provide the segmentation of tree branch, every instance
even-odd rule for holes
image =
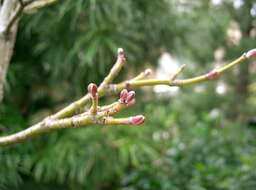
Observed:
[[[24,130],[8,136],[0,137],[0,146],[18,143],[49,131],[56,129],[77,127],[86,126],[93,124],[108,125],[138,125],[143,123],[145,118],[141,115],[124,118],[113,118],[112,115],[136,103],[134,97],[136,92],[132,91],[128,92],[125,88],[133,89],[144,86],[166,85],[171,86],[182,86],[194,84],[218,78],[222,74],[234,66],[239,64],[248,59],[256,56],[256,49],[251,50],[241,56],[232,62],[220,68],[214,69],[203,75],[187,79],[179,80],[175,78],[183,71],[184,65],[180,67],[174,75],[168,79],[161,80],[159,79],[142,79],[148,74],[140,74],[136,77],[130,80],[117,84],[110,84],[118,73],[125,62],[124,52],[119,50],[117,60],[110,72],[101,84],[99,88],[94,84],[90,84],[88,87],[89,94],[86,95],[55,114],[46,118],[40,122]],[[122,90],[118,101],[110,105],[99,107],[96,99],[105,95],[111,95],[119,93]],[[92,102],[92,106],[90,110],[81,114],[73,115],[79,110],[91,101]]]
[[[0,102],[2,101],[4,94],[4,85],[7,72],[8,68],[13,52],[13,48],[16,40],[16,36],[18,24],[18,20],[21,16],[24,11],[25,8],[31,5],[37,1],[35,0],[26,0],[28,1],[20,0],[0,0],[0,59]],[[49,0],[43,0],[48,2],[47,5],[49,4]]]
[[[15,1],[17,0],[5,0],[2,5],[0,15],[0,36],[3,37],[6,33],[6,28],[8,24],[9,18],[10,17],[12,13],[14,8],[15,8],[17,2]]]
[[[5,32],[6,27],[8,24],[8,20],[11,15],[17,4],[17,0],[4,0],[6,1],[1,1],[2,5],[0,13],[0,63],[0,104],[2,100],[4,93],[4,86],[6,75],[8,68],[13,52],[13,50],[16,39],[17,28],[18,26],[17,22],[15,23],[14,24],[11,30],[7,36]]]
[[[9,33],[11,28],[13,25],[18,19],[21,15],[25,5],[22,3],[21,4],[22,0],[19,1],[20,3],[14,11],[14,12],[11,16],[6,26],[6,27],[3,32],[4,34],[8,34]]]
[[[30,2],[28,3],[27,4],[27,5],[24,10],[25,13],[32,13],[44,7],[54,3],[59,0],[32,0],[27,2]]]
[[[15,9],[13,11],[13,8],[9,8],[9,13],[7,17],[5,19],[5,24],[0,27],[0,33],[3,35],[7,35],[10,31],[10,30],[16,21],[20,18],[22,14],[25,10],[27,11],[41,8],[45,6],[55,2],[57,0],[27,0],[29,1],[18,0],[19,3]],[[5,0],[4,3],[9,1],[10,2],[14,0]],[[13,5],[12,7],[14,7]]]

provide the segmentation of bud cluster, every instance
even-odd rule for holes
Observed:
[[[125,104],[130,105],[134,103],[135,99],[135,91],[130,91],[129,93],[127,89],[123,89],[120,94],[119,102],[122,104]]]

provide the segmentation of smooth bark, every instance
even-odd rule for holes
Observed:
[[[8,68],[13,52],[14,45],[16,40],[17,28],[18,23],[16,21],[13,25],[8,33],[5,32],[5,29],[8,23],[9,19],[13,12],[17,4],[17,0],[5,0],[1,8],[0,15],[0,102],[2,101],[4,93],[4,85],[6,80],[6,76]]]

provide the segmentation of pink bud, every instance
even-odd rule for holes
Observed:
[[[88,86],[88,91],[94,98],[96,96],[97,92],[97,85],[93,83],[90,83]]]
[[[146,69],[145,71],[145,75],[148,76],[152,74],[152,70],[150,69]]]
[[[120,54],[124,54],[124,52],[123,48],[118,48],[118,52],[119,56]]]
[[[248,59],[254,57],[256,57],[256,48],[254,49],[249,50],[245,55],[247,59],[248,57]]]
[[[118,48],[118,59],[120,59],[123,63],[125,60],[125,56],[123,48]]]
[[[126,103],[128,104],[134,99],[135,95],[135,91],[130,91],[127,96]]]
[[[212,80],[217,78],[218,77],[220,73],[214,69],[210,71],[209,71],[206,75],[208,79]]]
[[[143,123],[144,123],[145,117],[142,115],[138,115],[136,116],[130,117],[130,120],[131,124],[135,125],[139,125]]]
[[[120,103],[125,103],[126,100],[128,95],[128,90],[127,89],[123,89],[120,94],[120,100],[119,98]]]

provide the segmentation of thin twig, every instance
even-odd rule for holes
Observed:
[[[152,70],[151,69],[147,69],[145,70],[138,75],[132,79],[130,80],[135,81],[141,80],[149,76],[152,72]]]
[[[113,80],[117,75],[123,66],[125,62],[125,57],[124,50],[122,48],[118,48],[118,52],[117,52],[118,54],[116,63],[114,65],[111,69],[109,73],[104,79],[100,85],[99,90],[102,90],[104,88],[113,81]]]
[[[184,63],[182,66],[178,68],[178,69],[175,73],[170,79],[170,81],[174,81],[183,70],[184,70],[186,66]]]

